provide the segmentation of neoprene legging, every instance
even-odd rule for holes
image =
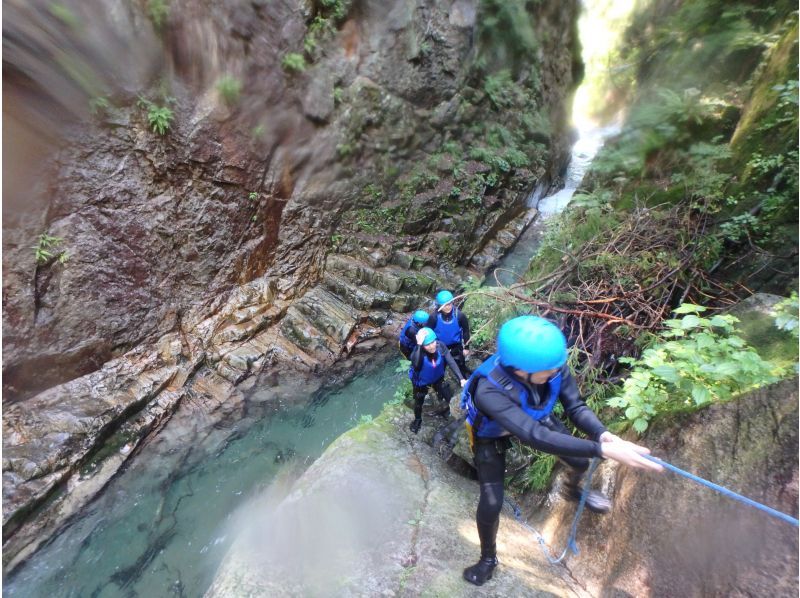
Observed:
[[[422,411],[424,400],[427,394],[428,387],[432,386],[440,399],[440,400],[449,402],[452,397],[452,390],[449,385],[444,382],[444,377],[431,385],[421,386],[414,386],[413,392],[414,402],[414,411],[415,419],[419,420],[422,416]]]
[[[480,496],[476,516],[476,522],[481,543],[481,557],[492,558],[496,556],[495,540],[504,498],[505,453],[510,444],[508,437],[491,441],[478,441],[475,446],[474,459],[480,487]],[[558,457],[573,469],[583,473],[588,467],[590,462],[588,458]],[[551,416],[540,422],[551,430],[566,434],[571,434],[563,423]]]

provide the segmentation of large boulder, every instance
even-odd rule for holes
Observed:
[[[502,515],[498,540],[501,563],[493,580],[479,589],[461,580],[462,569],[476,560],[480,550],[474,521],[478,483],[453,473],[423,440],[432,430],[429,425],[418,437],[407,432],[409,414],[401,407],[389,407],[378,419],[360,426],[337,439],[279,501],[274,488],[240,514],[246,526],[206,594],[207,598],[242,596],[550,596],[587,596],[565,568],[548,565],[531,532],[509,516]]]
[[[568,567],[593,595],[610,596],[798,596],[798,538],[797,527],[672,473],[647,475],[620,467],[611,483],[615,505],[612,514],[603,518],[590,518],[580,527],[580,554],[569,558]],[[691,413],[656,421],[641,440],[657,457],[796,518],[798,511],[798,382],[796,378],[754,392],[739,399]],[[573,511],[557,504],[542,522],[544,529],[568,525]]]

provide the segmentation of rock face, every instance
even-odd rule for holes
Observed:
[[[797,528],[675,474],[647,475],[619,469],[607,485],[613,489],[614,511],[605,518],[589,517],[581,525],[578,541],[581,553],[568,559],[569,568],[592,595],[637,596],[714,596],[797,595],[798,540]],[[657,422],[640,441],[652,449],[653,453],[668,462],[796,518],[798,510],[798,394],[796,377],[725,404],[720,404],[668,421]],[[570,524],[573,510],[558,505],[539,522],[546,529],[562,529]]]
[[[476,0],[341,4],[341,14],[301,1],[199,4],[188,0],[171,2],[168,17],[141,14],[137,5],[109,8],[100,0],[80,4],[10,3],[5,25],[4,79],[13,108],[6,117],[21,146],[12,166],[21,175],[9,188],[3,219],[4,562],[33,547],[39,505],[57,506],[79,471],[123,435],[133,448],[160,424],[188,394],[195,376],[208,376],[246,386],[255,373],[320,373],[345,356],[388,345],[405,313],[424,304],[437,288],[454,288],[475,268],[489,267],[525,225],[525,192],[562,167],[569,138],[564,114],[575,79],[577,2],[540,2],[526,14],[538,47],[513,74],[475,71],[473,59],[493,48]],[[531,112],[520,145],[529,156],[481,145],[488,134],[501,147],[508,132],[497,123],[522,116],[515,97]],[[152,120],[159,110],[172,113],[163,136],[154,131]],[[305,69],[286,66],[286,59],[306,48]],[[40,60],[64,47],[70,54],[55,66]],[[493,130],[472,128],[491,119]]]
[[[574,595],[599,596],[796,596],[798,539],[795,527],[675,475],[643,474],[605,464],[600,467],[593,483],[614,497],[614,511],[606,517],[585,513],[578,529],[579,554],[567,556],[566,567],[547,565],[532,533],[503,512],[498,537],[499,566],[493,579],[480,589],[464,584],[459,573],[479,553],[473,519],[478,485],[448,468],[428,444],[435,428],[428,416],[419,437],[407,434],[408,411],[391,406],[374,422],[360,426],[339,438],[291,488],[271,492],[240,515],[248,525],[222,566],[206,596],[316,595],[321,592],[345,596],[405,596],[428,595],[501,596]],[[665,460],[789,514],[798,514],[798,406],[796,379],[780,383],[736,400],[655,424],[642,441]],[[545,508],[530,518],[550,547],[562,546],[576,507],[560,498],[558,478]]]
[[[562,567],[550,566],[541,554],[531,533],[510,517],[502,517],[498,539],[502,560],[493,580],[480,589],[461,580],[461,570],[478,559],[479,551],[474,516],[478,485],[451,472],[419,436],[410,436],[406,429],[409,414],[404,408],[389,409],[376,420],[352,430],[335,441],[303,475],[281,501],[274,490],[240,514],[248,525],[217,575],[206,597],[323,595],[354,596],[587,596]]]

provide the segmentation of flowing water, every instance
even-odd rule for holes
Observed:
[[[564,177],[564,187],[555,193],[543,197],[543,188],[537,187],[528,198],[528,208],[537,208],[539,213],[534,221],[523,233],[512,250],[503,258],[495,269],[487,278],[487,284],[493,285],[497,282],[505,286],[517,282],[527,269],[531,258],[539,246],[546,227],[546,219],[562,211],[567,205],[580,185],[593,159],[607,138],[619,132],[619,126],[615,124],[603,127],[589,126],[579,129],[579,137],[572,149],[571,158]]]
[[[338,391],[307,396],[300,387],[281,401],[267,400],[268,387],[251,393],[242,406],[221,419],[198,411],[191,427],[180,421],[168,424],[153,442],[147,445],[89,506],[4,581],[4,597],[134,597],[173,596],[200,597],[206,591],[235,534],[231,523],[246,501],[287,470],[299,471],[311,464],[335,438],[358,423],[360,417],[377,415],[386,401],[390,400],[404,374],[396,372],[397,359],[392,357],[354,379]],[[538,208],[542,216],[526,232],[498,268],[498,278],[504,285],[514,281],[525,269],[540,240],[543,220],[565,208],[602,143],[614,128],[585,130],[574,147],[563,190],[543,198],[531,194],[529,206]]]

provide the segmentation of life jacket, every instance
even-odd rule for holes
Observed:
[[[409,378],[414,386],[420,387],[429,385],[443,378],[445,374],[445,360],[437,345],[437,350],[433,355],[433,363],[429,356],[431,355],[420,348],[420,351],[425,352],[420,370],[418,371],[411,367],[409,369]]]
[[[548,381],[548,399],[543,407],[537,408],[528,405],[528,392],[525,386],[514,379],[500,367],[498,354],[494,354],[482,363],[472,374],[464,386],[461,396],[461,408],[466,411],[466,424],[472,445],[476,436],[482,438],[495,438],[508,435],[510,433],[476,407],[472,396],[480,378],[485,378],[493,385],[507,394],[511,394],[516,391],[519,398],[521,407],[529,417],[538,421],[544,419],[552,412],[559,395],[561,384],[561,371]]]
[[[437,314],[437,322],[434,329],[438,340],[449,346],[455,344],[460,343],[462,339],[462,330],[459,324],[458,319],[459,313],[458,309],[454,306],[451,312],[451,318],[449,322],[444,321],[442,312]]]
[[[411,350],[416,346],[416,342],[409,338],[406,334],[410,327],[414,327],[416,333],[423,326],[419,326],[414,320],[412,315],[405,324],[402,328],[399,334],[399,342],[402,347]]]

